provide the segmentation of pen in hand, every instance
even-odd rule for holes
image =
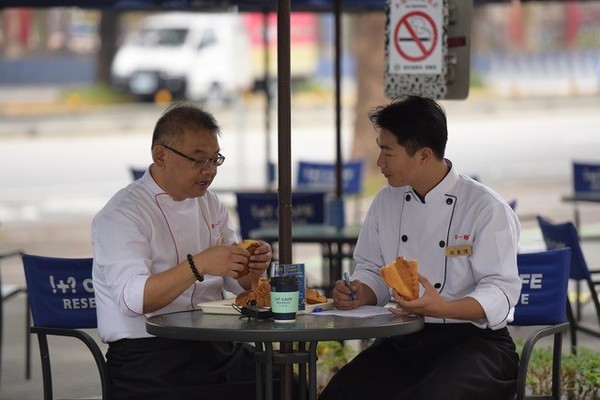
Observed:
[[[345,273],[343,274],[346,287],[348,287],[351,291],[350,296],[352,300],[355,300],[356,298],[355,294],[352,290],[349,275],[347,272],[343,272]]]

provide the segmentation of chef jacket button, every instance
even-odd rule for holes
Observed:
[[[441,287],[441,283],[435,283],[434,286],[435,289],[439,289]]]
[[[450,205],[453,203],[453,199],[449,198],[447,198],[446,201],[447,204]]]
[[[444,248],[445,246],[445,240],[444,242],[443,240],[439,242],[439,247]]]
[[[408,238],[407,235],[402,235],[401,239],[403,242],[407,242]]]
[[[405,197],[406,202],[407,201],[410,201],[411,199],[411,195],[409,194],[408,193]]]

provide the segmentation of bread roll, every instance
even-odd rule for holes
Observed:
[[[322,295],[315,289],[307,288],[306,291],[306,303],[309,304],[316,304],[325,303],[327,302],[327,298],[323,295]]]
[[[401,296],[407,300],[416,300],[419,296],[418,267],[418,262],[415,260],[408,260],[401,256],[400,256],[393,262],[380,268],[380,274],[388,286],[395,289]]]
[[[245,249],[252,255],[256,249],[257,248],[262,244],[256,240],[246,239],[240,242],[236,243],[236,246],[241,247]],[[249,273],[249,259],[244,265],[244,269],[240,272],[239,273],[238,278],[245,276]]]
[[[235,304],[239,306],[254,305],[261,307],[271,307],[270,288],[270,280],[266,278],[260,278],[253,281],[251,289],[243,292],[238,295],[235,300]]]

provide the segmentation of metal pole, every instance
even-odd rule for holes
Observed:
[[[335,190],[336,200],[342,199],[343,191],[343,179],[342,175],[343,165],[341,145],[342,138],[341,133],[341,40],[342,42],[341,33],[341,0],[335,0],[334,4],[335,40],[335,93],[336,135],[336,185]]]
[[[288,264],[292,262],[291,251],[292,238],[291,231],[292,224],[291,183],[291,91],[290,58],[291,47],[290,28],[290,19],[291,13],[290,0],[278,0],[277,37],[278,55],[277,59],[278,83],[278,165],[279,177],[278,175],[279,191],[278,195],[279,211],[279,254],[280,262]]]
[[[271,117],[272,99],[270,89],[270,50],[268,37],[269,25],[269,11],[267,7],[263,11],[263,52],[264,74],[265,108],[265,142],[266,146],[265,151],[266,155],[265,162],[266,162],[267,190],[272,190],[275,182],[275,173],[273,164],[271,161]]]
[[[281,263],[290,264],[292,260],[292,237],[291,170],[291,81],[290,66],[291,40],[290,27],[291,9],[290,0],[278,0],[277,37],[278,56],[277,60],[278,82],[278,134],[279,144],[278,151],[279,191],[278,195],[279,211],[279,256]],[[281,368],[281,399],[293,399],[292,389],[293,373],[292,365],[284,364]],[[291,342],[281,342],[280,347],[280,352],[284,353],[293,351]]]

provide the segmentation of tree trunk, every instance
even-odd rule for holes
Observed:
[[[96,82],[101,83],[110,84],[111,76],[110,71],[112,61],[116,53],[117,49],[118,11],[106,9],[101,12],[99,28],[100,43],[100,47],[97,54],[96,71]]]
[[[352,158],[363,158],[366,162],[366,176],[380,175],[376,163],[379,152],[379,148],[376,143],[376,133],[368,117],[369,111],[375,107],[387,103],[391,100],[385,97],[383,83],[385,62],[384,57],[385,27],[386,19],[384,11],[356,14],[353,18],[351,37],[352,49],[357,65],[357,88],[354,130],[354,140],[352,150]]]

